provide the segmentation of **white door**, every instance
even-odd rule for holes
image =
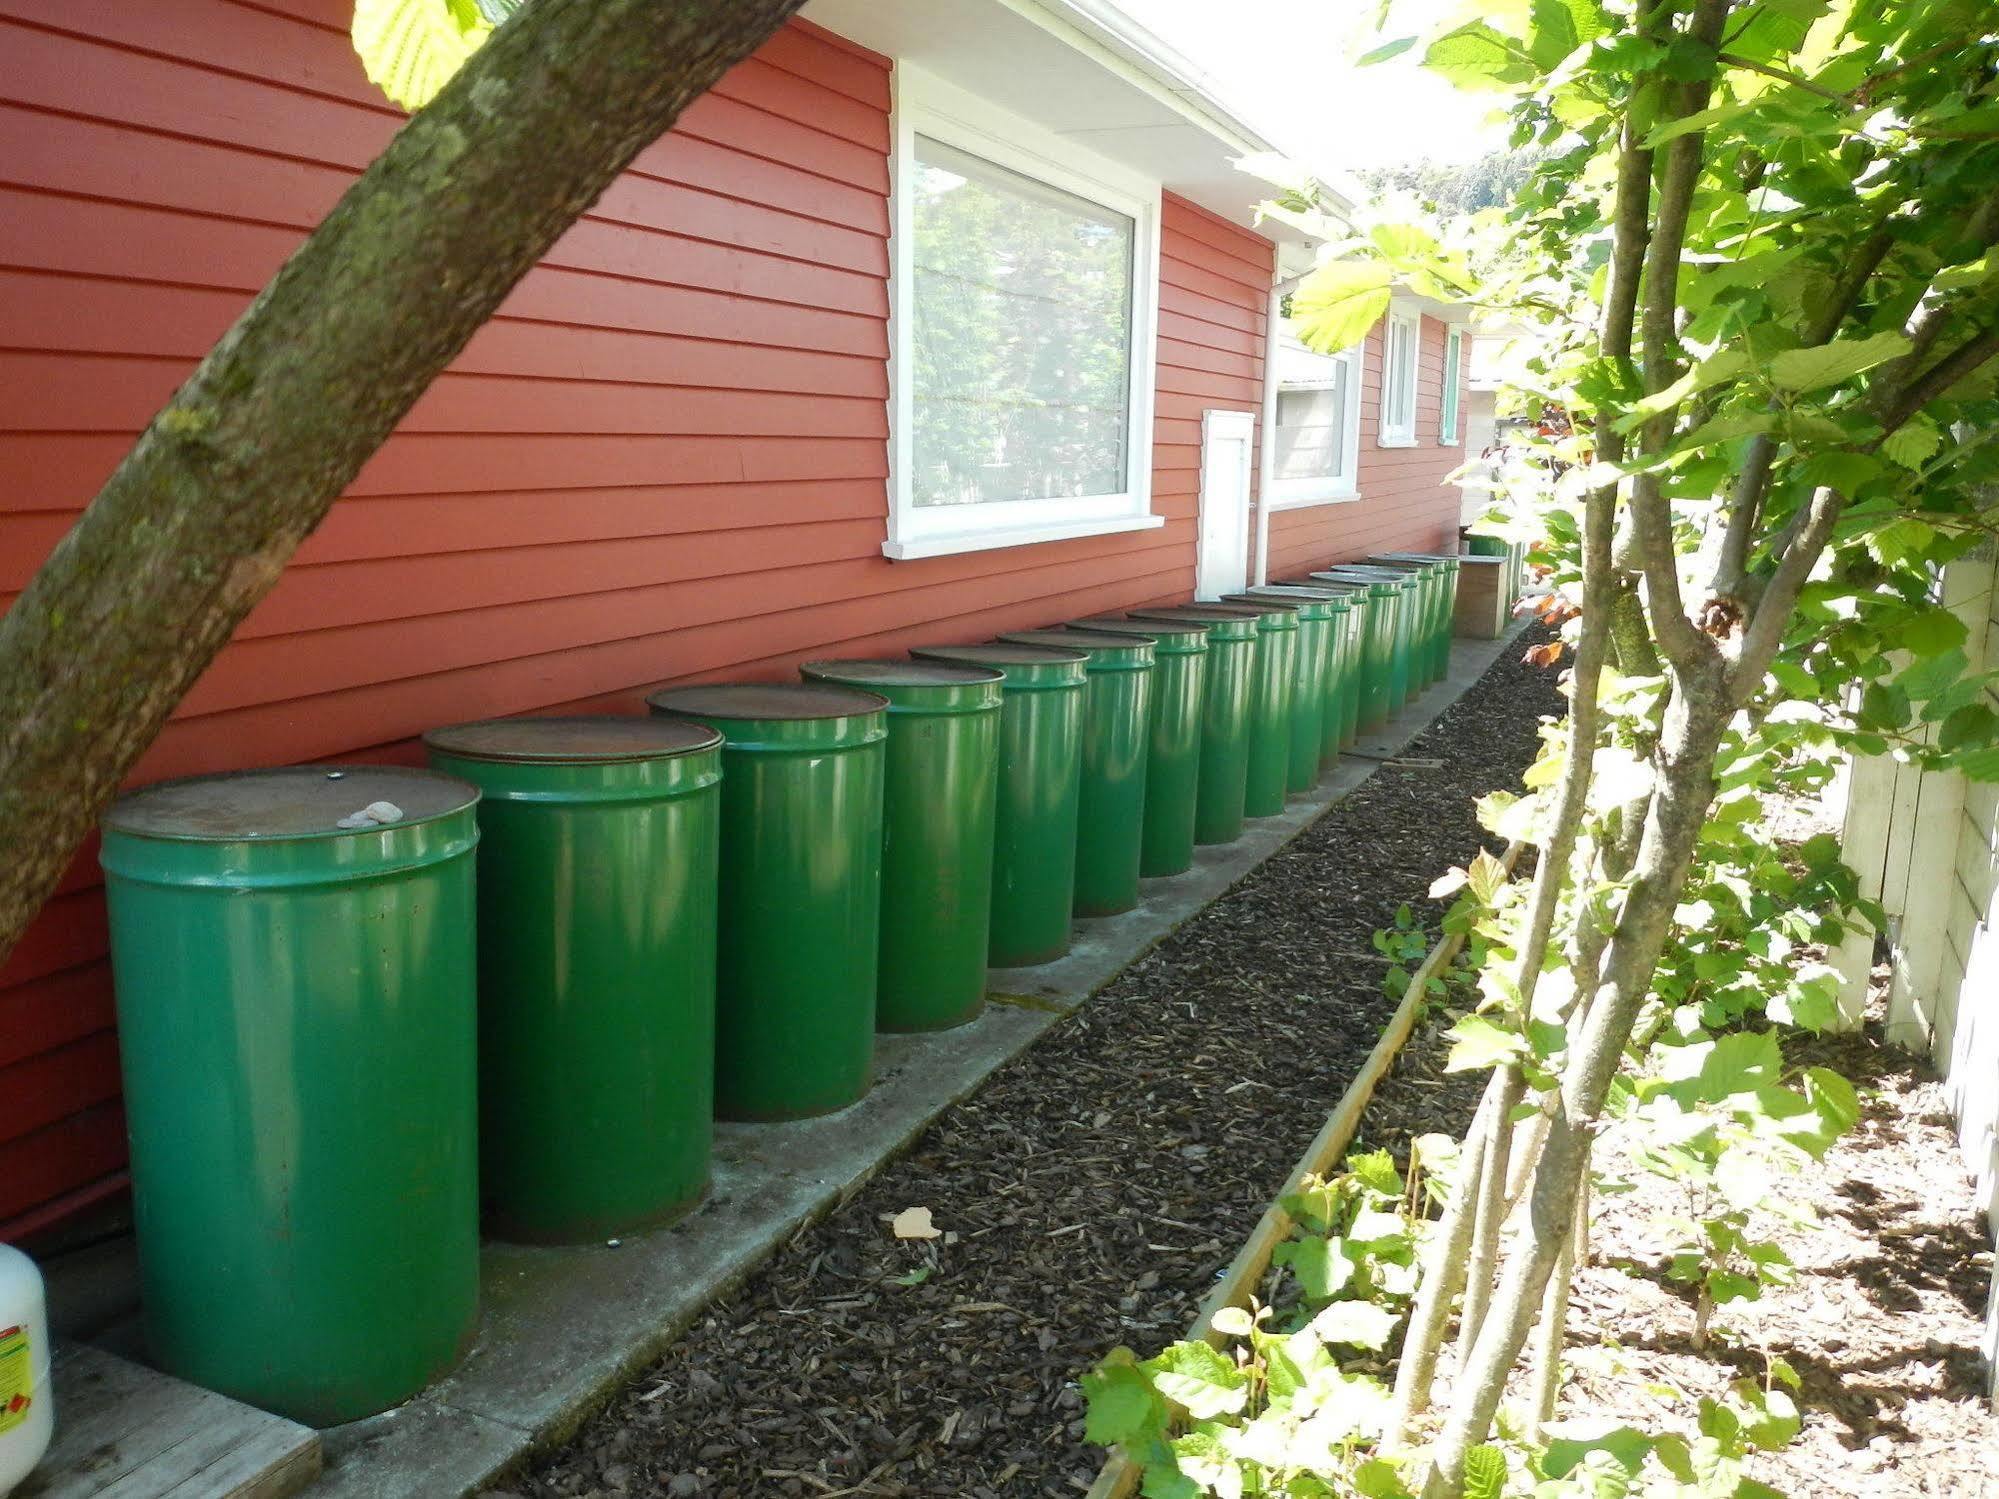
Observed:
[[[1203,413],[1199,500],[1199,536],[1196,579],[1196,598],[1209,601],[1244,588],[1247,584],[1252,461],[1255,417],[1251,412],[1215,409]]]

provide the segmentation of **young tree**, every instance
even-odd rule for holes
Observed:
[[[1865,750],[1940,726],[1915,752],[1991,776],[1993,714],[1977,683],[1961,681],[1963,626],[1930,600],[1931,571],[1985,534],[1983,486],[1999,473],[1991,366],[1999,335],[1999,38],[1977,0],[1909,0],[1881,6],[1832,0],[1541,0],[1504,6],[1428,41],[1426,63],[1462,84],[1512,94],[1515,143],[1552,152],[1492,240],[1451,248],[1421,228],[1385,225],[1302,288],[1293,305],[1320,347],[1348,344],[1386,308],[1391,277],[1452,301],[1477,301],[1537,324],[1544,349],[1531,366],[1530,394],[1565,408],[1576,431],[1544,455],[1563,474],[1548,521],[1578,598],[1568,749],[1558,780],[1519,811],[1542,851],[1509,980],[1523,1054],[1550,1063],[1532,1132],[1503,1122],[1522,1090],[1520,1058],[1496,1071],[1486,1150],[1504,1166],[1509,1136],[1524,1135],[1527,1152],[1512,1162],[1524,1212],[1479,1324],[1465,1331],[1452,1401],[1432,1448],[1427,1499],[1463,1494],[1468,1453],[1485,1440],[1571,1233],[1599,1119],[1668,946],[1686,938],[1675,915],[1716,799],[1720,764],[1790,699],[1841,701],[1850,685],[1867,687],[1854,712],[1825,718],[1829,736]],[[1609,668],[1653,685],[1634,724],[1639,789],[1609,807],[1591,794],[1600,746],[1610,742],[1598,699]],[[1553,1015],[1534,1007],[1536,981],[1582,956],[1570,1005]]]
[[[356,472],[514,286],[629,163],[729,68],[761,44],[803,0],[536,0],[495,30],[509,0],[359,0],[356,29],[377,80],[410,104],[438,91],[343,197],[162,410],[0,622],[0,919],[2,961],[127,773],[174,708]]]

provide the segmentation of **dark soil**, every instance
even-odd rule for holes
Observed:
[[[1392,761],[1288,846],[946,1115],[843,1209],[798,1236],[735,1296],[714,1306],[675,1348],[565,1446],[510,1483],[517,1494],[1072,1496],[1092,1482],[1103,1454],[1083,1442],[1078,1376],[1120,1342],[1148,1352],[1179,1335],[1340,1094],[1393,1008],[1371,940],[1404,902],[1434,922],[1427,886],[1486,842],[1471,805],[1484,791],[1513,785],[1536,751],[1539,718],[1561,710],[1552,670],[1527,666],[1514,648],[1397,763]],[[908,1207],[928,1207],[943,1238],[898,1241],[889,1220]],[[1427,1117],[1448,1095],[1413,1076],[1388,1090],[1420,1097]],[[1441,1115],[1414,1128],[1452,1127]]]

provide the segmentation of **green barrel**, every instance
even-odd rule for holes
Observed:
[[[1210,606],[1156,608],[1133,611],[1130,617],[1136,623],[1202,624],[1209,636],[1202,695],[1201,743],[1194,817],[1195,842],[1200,845],[1227,844],[1242,836],[1249,751],[1251,686],[1256,662],[1258,627],[1256,618],[1239,610]]]
[[[990,927],[995,807],[1003,674],[990,668],[922,661],[833,660],[806,663],[799,670],[807,680],[844,684],[877,693],[889,702],[885,776],[877,1029],[909,1033],[946,1029],[974,1020],[983,1006]]]
[[[1296,585],[1272,584],[1246,590],[1248,596],[1261,599],[1292,600],[1304,606],[1301,610],[1301,632],[1305,645],[1317,638],[1310,678],[1319,697],[1319,770],[1322,775],[1337,759],[1347,737],[1347,697],[1349,650],[1346,636],[1350,608],[1347,596],[1330,585],[1313,588]]]
[[[1083,652],[1007,644],[915,648],[909,653],[917,659],[991,668],[1003,674],[988,959],[995,968],[1031,966],[1059,959],[1069,948],[1075,880],[1086,656]]]
[[[1431,611],[1432,651],[1430,670],[1431,681],[1440,680],[1449,671],[1451,646],[1454,634],[1456,587],[1461,563],[1453,553],[1383,553],[1379,560],[1389,564],[1414,563],[1423,565],[1430,570],[1432,589]]]
[[[1300,630],[1297,609],[1283,604],[1233,602],[1214,606],[1244,611],[1256,617],[1258,649],[1252,677],[1248,763],[1245,792],[1245,813],[1249,818],[1282,814],[1291,777],[1293,698]]]
[[[478,923],[481,1194],[488,1228],[500,1238],[529,1243],[581,1242],[669,1222],[700,1201],[709,1179],[713,1106],[717,838],[721,771],[720,735],[697,724],[632,717],[496,719],[435,730],[423,736],[431,766],[479,786]]]
[[[103,846],[147,1349],[161,1369],[258,1407],[322,1427],[377,1413],[414,1395],[455,1363],[474,1332],[479,1290],[474,871],[478,788],[435,772],[374,766],[305,766],[171,781],[122,796],[104,818]]]
[[[1083,652],[1087,657],[1074,902],[1074,914],[1087,918],[1115,915],[1135,908],[1139,900],[1140,864],[1144,829],[1154,648],[1152,641],[1063,629],[1003,633],[1003,642]]]
[[[1372,732],[1383,726],[1392,715],[1390,692],[1394,651],[1393,640],[1395,609],[1400,596],[1397,586],[1385,580],[1358,579],[1329,569],[1309,575],[1308,586],[1336,586],[1356,590],[1349,596],[1356,602],[1366,601],[1356,627],[1357,660],[1356,723],[1357,732]]]
[[[724,736],[721,808],[715,1096],[719,1118],[752,1121],[812,1117],[844,1108],[866,1095],[872,1079],[879,931],[886,700],[876,694],[827,685],[717,684],[665,689],[646,698],[655,715],[709,725]]]
[[[1146,770],[1145,822],[1140,855],[1140,875],[1146,878],[1170,877],[1189,870],[1194,858],[1209,627],[1197,622],[1134,621],[1120,618],[1096,617],[1073,622],[1074,629],[1150,640],[1155,644],[1149,745]]]
[[[1412,688],[1426,688],[1442,675],[1438,652],[1439,640],[1439,605],[1443,595],[1442,584],[1445,573],[1440,561],[1405,555],[1378,554],[1368,558],[1368,564],[1413,577],[1416,581],[1419,619],[1412,664]]]
[[[1360,730],[1363,704],[1374,665],[1368,656],[1369,620],[1372,602],[1368,585],[1308,577],[1287,583],[1343,601],[1346,607],[1339,623],[1338,687],[1341,748],[1355,744]]]
[[[1286,595],[1281,591],[1259,588],[1224,596],[1223,603],[1253,605],[1276,604],[1295,611],[1298,624],[1293,656],[1287,790],[1293,793],[1309,792],[1332,757],[1326,750],[1328,659],[1332,648],[1333,612],[1324,600]]]
[[[1377,644],[1382,682],[1383,721],[1397,716],[1412,695],[1410,675],[1411,633],[1415,625],[1414,581],[1401,573],[1355,565],[1340,565],[1312,576],[1318,580],[1366,584],[1370,588],[1376,614],[1382,624]]]

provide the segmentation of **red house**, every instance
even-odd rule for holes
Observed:
[[[1262,185],[1233,162],[1272,147],[1213,97],[1200,72],[1103,0],[820,0],[687,112],[530,275],[343,497],[140,765],[139,780],[311,758],[417,759],[412,738],[429,725],[493,715],[634,708],[644,691],[676,679],[785,676],[805,656],[879,654],[1233,587],[1382,549],[1454,549],[1460,498],[1442,479],[1462,461],[1460,333],[1443,308],[1399,303],[1359,353],[1328,359],[1287,340],[1275,308],[1314,250],[1292,230],[1254,223]],[[157,407],[399,126],[348,45],[349,0],[0,0],[0,605],[9,604]],[[0,974],[0,1240],[32,1234],[118,1192],[125,1149],[101,896],[93,847]]]

